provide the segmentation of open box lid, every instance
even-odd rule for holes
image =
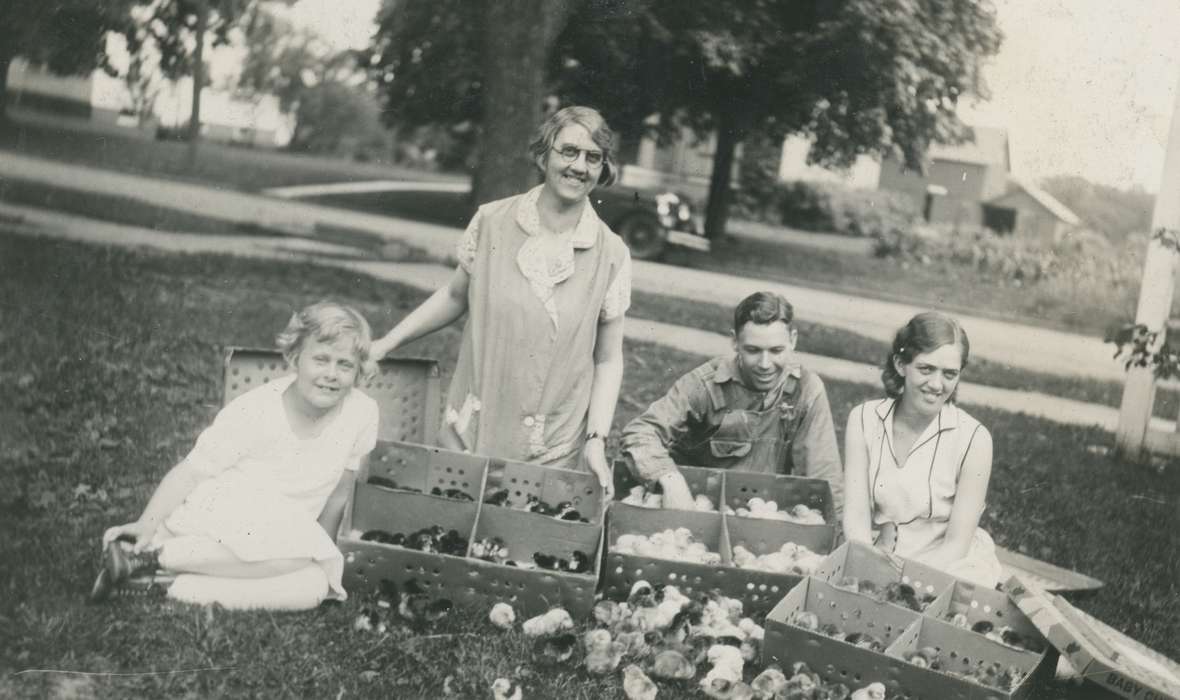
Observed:
[[[385,358],[377,362],[378,369],[374,376],[358,386],[379,404],[378,439],[423,444],[434,443],[441,415],[440,369],[434,360],[410,358]],[[249,390],[290,372],[281,353],[272,349],[227,347],[224,361],[223,404]]]
[[[1018,576],[1013,576],[1006,584],[1009,597],[1055,647],[1065,656],[1084,678],[1124,697],[1136,700],[1180,700],[1180,665],[1076,608],[1063,599]]]
[[[1075,571],[1057,566],[998,546],[995,547],[997,557],[1004,571],[1003,579],[1016,575],[1046,591],[1085,591],[1099,589],[1104,585],[1102,581]]]

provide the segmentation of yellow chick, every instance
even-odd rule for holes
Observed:
[[[754,678],[750,686],[754,692],[754,696],[760,700],[771,700],[786,686],[787,680],[781,670],[776,667],[772,666],[767,668]]]
[[[874,682],[853,692],[849,700],[885,700],[886,696],[886,690],[884,684],[878,682]]]
[[[497,678],[491,685],[494,700],[522,700],[523,695],[521,687],[505,678]]]
[[[507,630],[511,628],[515,621],[515,612],[511,605],[503,602],[497,602],[491,609],[489,615],[489,619],[492,624],[498,628]]]
[[[651,662],[650,671],[653,677],[674,680],[685,680],[693,678],[696,673],[696,668],[682,652],[671,649],[666,649],[659,652]]]
[[[643,671],[639,666],[632,664],[624,668],[623,689],[628,700],[654,700],[658,692],[658,687]]]
[[[567,611],[562,608],[554,608],[543,614],[526,620],[522,626],[522,630],[526,636],[534,637],[554,634],[560,631],[572,629],[574,625],[572,619]]]

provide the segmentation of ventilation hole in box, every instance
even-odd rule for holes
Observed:
[[[958,658],[958,653],[954,651],[949,652],[950,659],[954,659]]]
[[[518,596],[516,595],[512,595],[509,600],[512,602],[517,602],[518,600]]]
[[[978,602],[974,600],[970,601],[970,607],[973,609],[977,609],[979,606]]]
[[[249,377],[248,375],[243,378],[244,383],[248,384],[251,383],[251,377]]]
[[[753,601],[757,601],[760,600],[760,596],[756,594],[755,594],[751,596],[751,600]]]
[[[907,575],[903,575],[901,581],[906,584],[910,584],[911,580],[909,576]],[[921,585],[917,582],[913,582],[917,585]]]
[[[855,683],[859,684],[861,682],[861,678],[860,674],[855,674],[853,677]]]
[[[436,569],[433,569],[433,575],[437,576],[440,575],[440,571],[438,568],[434,568]]]
[[[405,567],[405,571],[408,572],[412,573],[413,571],[413,566],[411,565],[406,565]]]
[[[847,678],[848,674],[846,670],[842,669],[840,671],[840,676],[843,678]]]
[[[1004,612],[998,608],[995,612],[995,613],[997,617],[1002,617],[1004,616]]]
[[[623,567],[620,566],[616,568],[615,573],[618,575],[623,575]]]
[[[450,473],[452,472],[452,468],[450,467],[446,467],[445,470],[446,473]]]
[[[232,373],[234,376],[238,376],[240,371],[239,368],[236,367],[232,369]]]
[[[642,569],[636,569],[634,574],[636,578],[642,577],[643,573]]]
[[[990,613],[992,612],[991,607],[990,605],[984,605],[982,610],[986,613]]]
[[[777,585],[773,585],[772,587],[771,585],[771,592],[777,594],[780,590],[778,586]]]
[[[768,588],[766,584],[763,583],[758,586],[759,591],[765,592]]]

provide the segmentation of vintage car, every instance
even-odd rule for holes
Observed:
[[[669,190],[644,190],[618,185],[595,189],[590,196],[598,215],[629,245],[633,258],[648,260],[658,259],[670,245],[708,252],[711,244],[703,234],[703,227],[691,201],[685,196]]]
[[[688,197],[668,189],[643,189],[617,185],[594,189],[590,196],[597,213],[629,245],[633,258],[647,260],[658,259],[670,245],[709,252],[711,243],[703,234],[700,218]],[[465,226],[472,214],[469,188],[466,184],[443,182],[399,182],[380,181],[276,188],[266,191],[275,196],[303,199],[323,204],[457,227]]]

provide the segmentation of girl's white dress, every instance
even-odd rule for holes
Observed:
[[[945,404],[938,415],[915,442],[908,455],[896,455],[893,446],[893,413],[896,399],[883,399],[866,402],[852,409],[853,419],[859,420],[866,444],[850,448],[866,450],[873,526],[876,531],[888,522],[897,526],[895,554],[920,561],[944,541],[955,497],[960,470],[980,433],[987,429],[965,411],[950,403]],[[977,527],[967,555],[944,568],[952,575],[990,587],[995,586],[1003,572],[995,553],[994,541],[986,531]]]
[[[211,426],[202,432],[185,461],[206,476],[164,523],[175,536],[200,536],[215,540],[246,562],[294,558],[312,558],[323,570],[329,586],[329,597],[344,599],[346,595],[342,586],[343,558],[332,539],[318,523],[319,514],[345,470],[356,470],[362,458],[375,447],[378,424],[378,408],[375,401],[355,388],[345,396],[336,415],[315,437],[305,439],[294,435],[283,407],[282,395],[296,377],[288,374],[241,395],[220,410]]]

